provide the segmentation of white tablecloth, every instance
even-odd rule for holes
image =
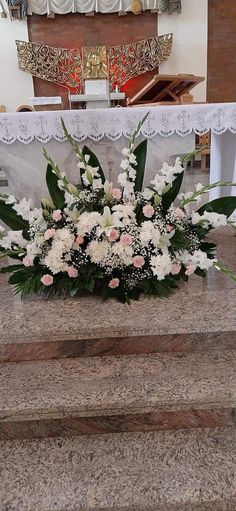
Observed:
[[[76,174],[75,157],[70,147],[66,142],[61,126],[61,117],[63,117],[69,131],[77,142],[85,143],[97,153],[110,179],[115,180],[119,172],[120,150],[124,147],[140,119],[149,111],[149,115],[141,130],[140,138],[146,136],[149,140],[147,167],[147,181],[154,175],[164,160],[168,160],[178,153],[184,153],[192,150],[194,145],[194,133],[202,134],[211,129],[212,133],[212,153],[210,178],[211,182],[219,179],[236,181],[236,103],[226,103],[224,104],[209,104],[166,106],[157,106],[146,109],[142,107],[89,110],[4,114],[0,114],[0,165],[6,173],[11,192],[19,197],[26,196],[40,197],[46,193],[44,180],[46,166],[42,154],[43,144],[51,155],[68,173],[71,179],[77,181]],[[221,190],[217,189],[211,193],[211,198],[219,196]],[[227,189],[226,194],[235,193],[235,189]]]

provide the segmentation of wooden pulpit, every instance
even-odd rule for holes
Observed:
[[[193,98],[190,92],[196,85],[205,80],[205,78],[192,75],[181,74],[179,75],[164,75],[158,74],[153,77],[153,79],[136,94],[131,98],[127,98],[127,106],[140,106],[169,105],[193,102]]]

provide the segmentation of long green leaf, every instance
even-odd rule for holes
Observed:
[[[168,192],[162,196],[162,205],[164,210],[167,211],[178,195],[182,185],[184,174],[184,172],[178,174],[174,181],[173,180],[172,186]]]
[[[46,175],[46,179],[48,190],[54,205],[57,209],[61,209],[63,206],[65,202],[64,192],[58,187],[58,181],[59,179],[53,170],[51,165],[49,164],[48,163]]]
[[[89,163],[90,166],[95,167],[99,167],[98,173],[101,179],[103,184],[105,183],[105,176],[103,170],[97,157],[87,146],[84,146],[82,152],[83,152],[83,156],[88,155],[90,156]]]
[[[210,212],[214,212],[220,214],[224,214],[228,217],[233,213],[236,208],[236,196],[227,196],[229,197],[224,197],[218,198],[204,205],[200,208],[199,208],[197,212],[201,215],[204,214],[205,211]]]
[[[147,149],[147,140],[144,140],[138,145],[134,151],[134,156],[135,154],[137,160],[137,164],[135,167],[136,173],[135,187],[135,191],[141,191],[142,189],[146,163]]]
[[[11,265],[4,267],[0,268],[0,273],[4,274],[7,273],[11,273],[18,270],[22,269],[24,267],[21,263],[20,265]]]
[[[28,221],[24,220],[21,216],[17,215],[16,211],[13,209],[12,204],[6,204],[4,200],[0,200],[0,220],[1,220],[12,230],[18,231],[21,230],[23,231],[23,235],[25,239],[29,239],[29,235],[28,233],[29,229],[29,225]]]

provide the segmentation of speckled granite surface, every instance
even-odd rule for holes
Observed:
[[[74,299],[43,301],[39,298],[29,299],[23,302],[17,297],[12,296],[10,287],[6,283],[6,276],[0,276],[1,288],[0,329],[0,361],[57,358],[103,354],[136,353],[158,351],[181,351],[217,347],[222,344],[231,349],[236,346],[236,283],[213,269],[204,281],[195,276],[167,299],[142,299],[138,302],[133,302],[131,306],[123,305],[113,300],[104,302],[99,298],[90,297]],[[236,271],[236,238],[228,228],[215,234],[220,243],[219,258]]]
[[[96,511],[100,510],[127,511],[236,511],[236,428],[212,430],[200,430],[138,434],[109,435],[38,441],[20,441],[0,443],[0,471],[1,475],[0,498],[0,511]]]
[[[19,433],[21,437],[40,436],[59,433],[63,435],[112,431],[128,431],[188,427],[192,427],[236,424],[236,350],[219,353],[154,354],[135,356],[99,357],[71,360],[0,364],[0,438],[12,438]],[[36,424],[29,424],[33,421],[40,421]]]

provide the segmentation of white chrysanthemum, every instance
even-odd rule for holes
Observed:
[[[53,247],[44,259],[43,264],[54,274],[55,274],[66,271],[68,267],[68,263],[63,260],[62,259],[62,255],[59,253],[58,255],[55,251]]]
[[[170,274],[172,266],[172,261],[170,256],[168,252],[167,252],[162,255],[158,255],[154,256],[151,257],[150,262],[151,268],[154,276],[156,276],[158,280],[163,280],[166,276]]]
[[[57,247],[58,245],[58,250],[62,250],[62,253],[68,252],[72,247],[74,242],[75,237],[74,236],[70,231],[70,230],[66,228],[62,228],[55,231],[55,233],[53,237],[52,248]]]
[[[91,231],[94,227],[99,225],[101,219],[101,215],[97,212],[93,211],[95,212],[85,212],[80,215],[76,226],[78,234],[85,235],[83,234],[90,233]]]
[[[98,264],[104,260],[108,255],[110,245],[108,241],[104,240],[105,241],[94,241],[90,242],[88,246],[87,245],[86,253],[90,258],[93,263]]]
[[[122,244],[121,242],[118,242],[114,244],[113,243],[112,248],[113,254],[119,257],[120,260],[123,264],[128,265],[132,264],[133,252],[133,250],[131,246]]]
[[[25,248],[25,247],[27,244],[27,240],[24,239],[23,235],[22,230],[18,231],[9,231],[5,237],[1,239],[0,240],[0,246],[8,250],[15,246],[19,246],[21,248]]]

